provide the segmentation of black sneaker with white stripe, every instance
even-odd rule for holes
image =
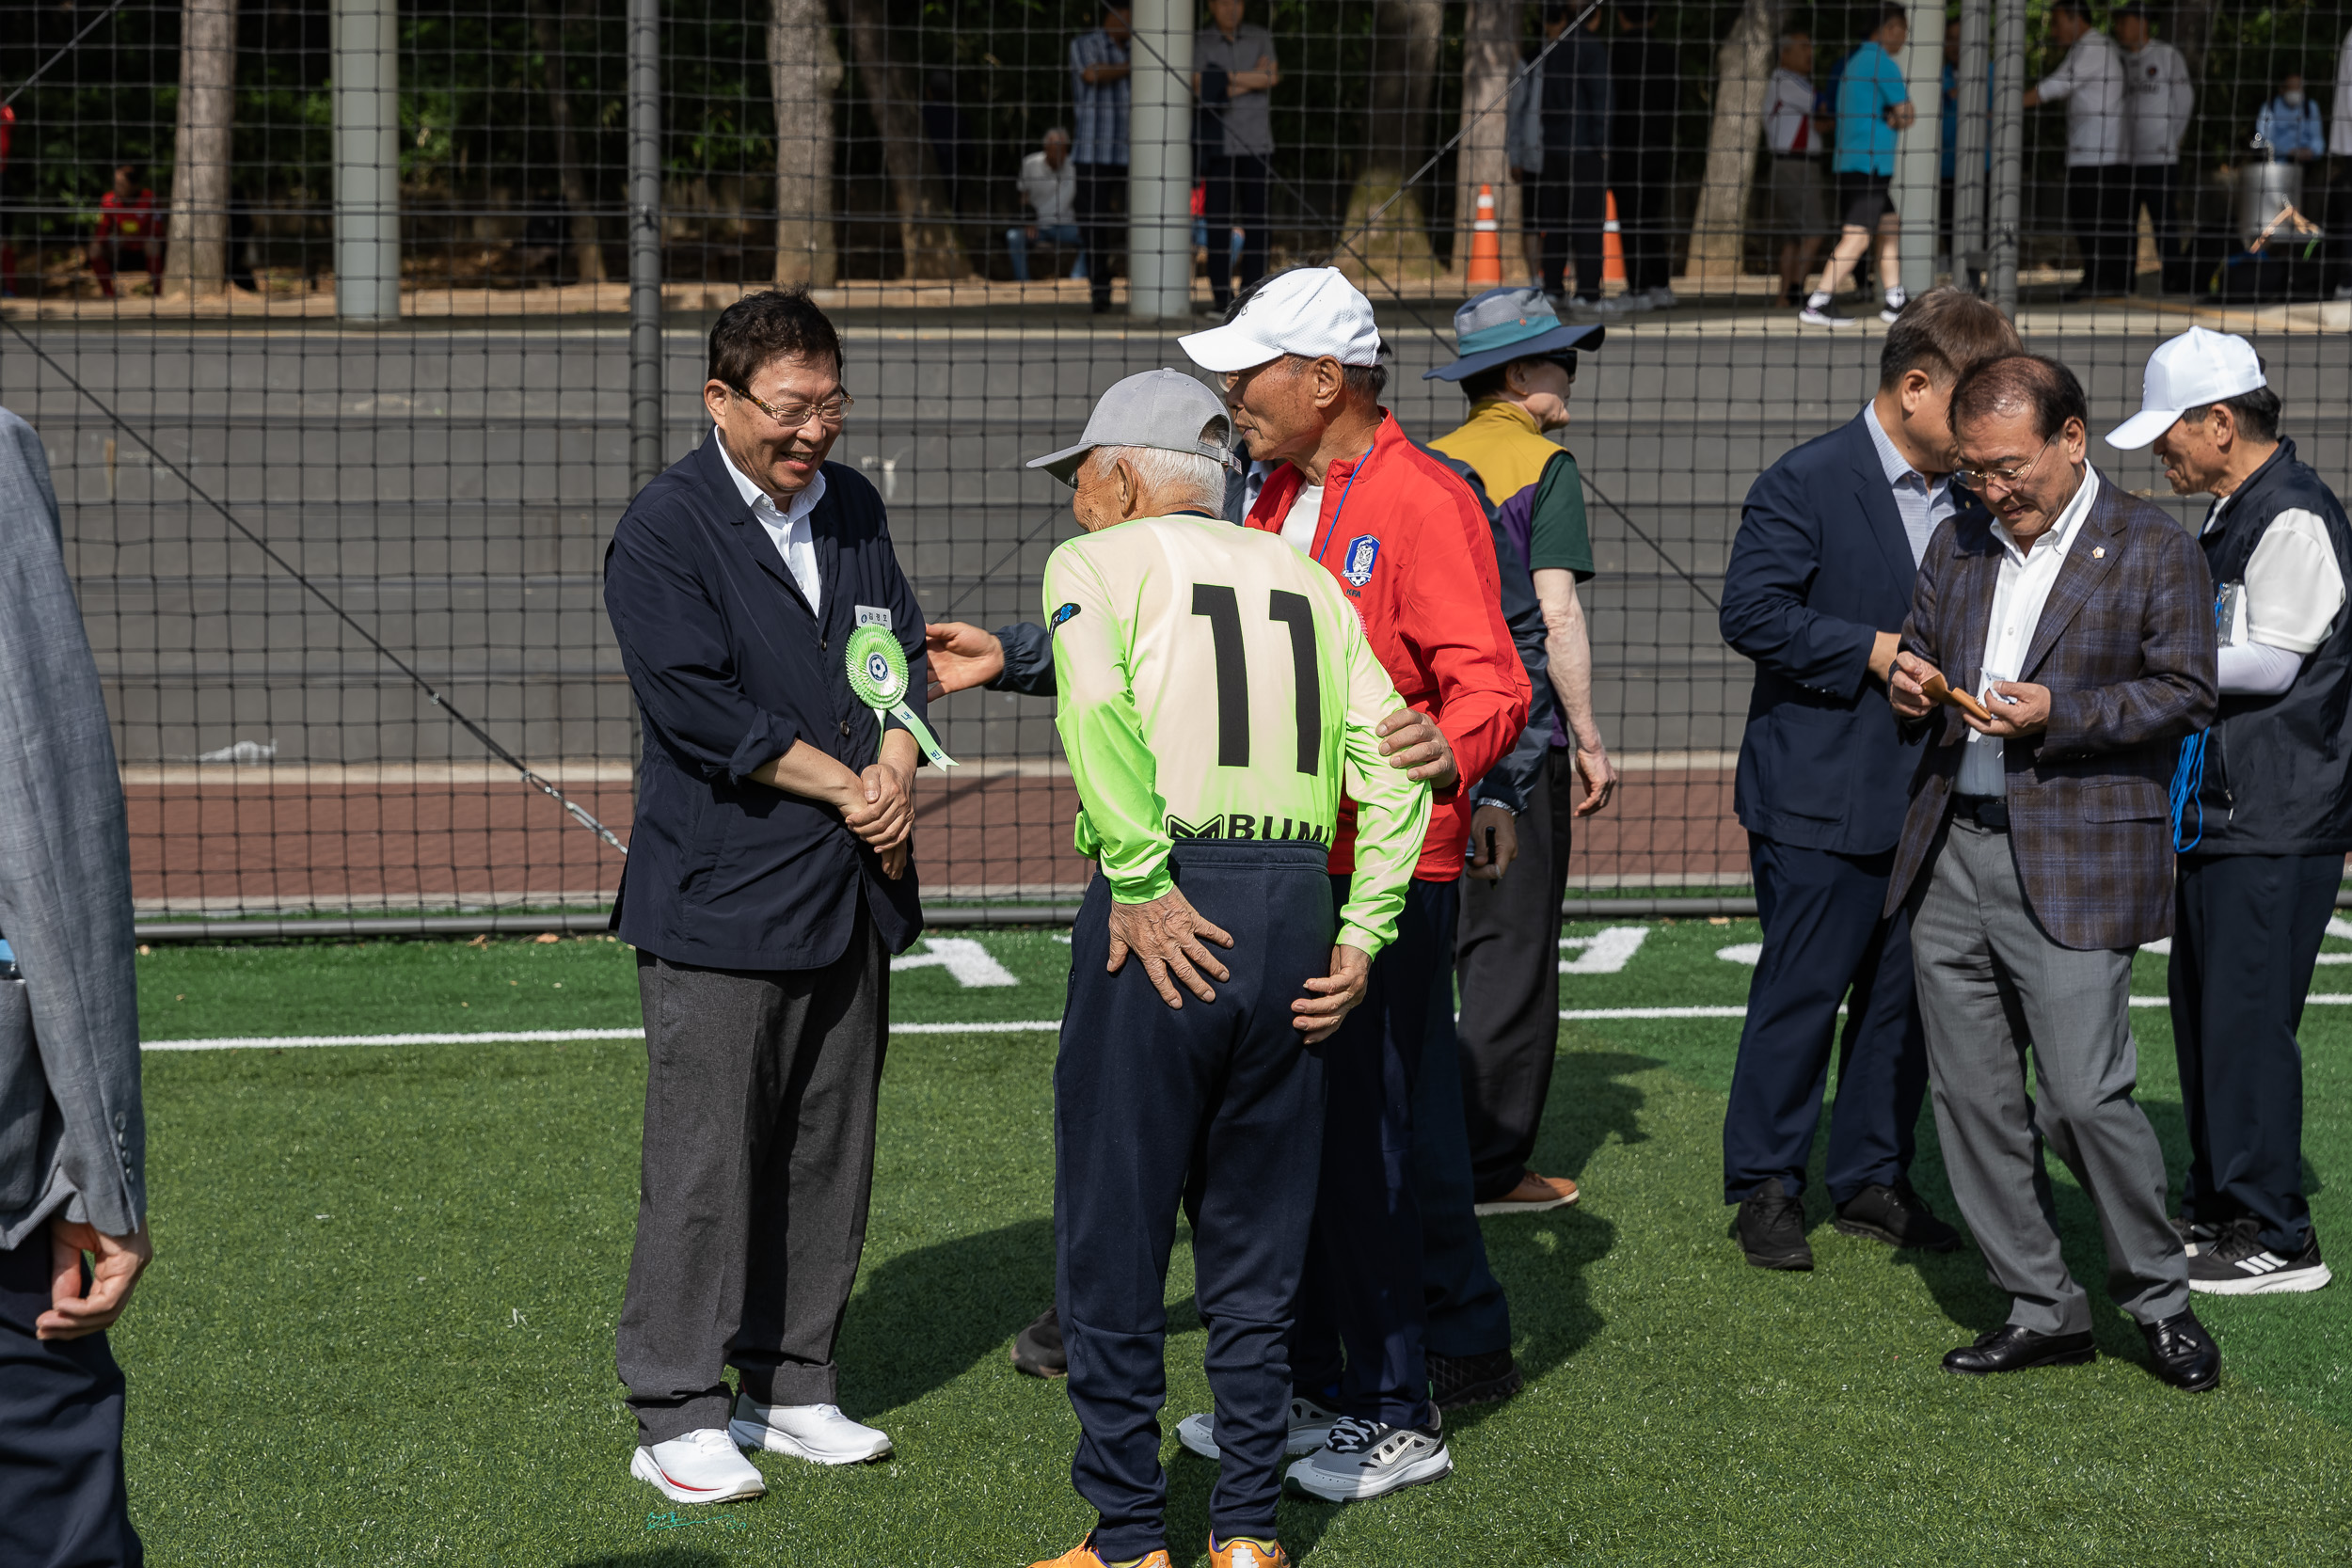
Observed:
[[[2187,1259],[2191,1291],[2226,1296],[2314,1291],[2330,1283],[2331,1273],[2322,1259],[2314,1228],[2301,1252],[2288,1257],[2263,1246],[2258,1235],[2258,1222],[2249,1217],[2232,1221],[2214,1241],[2200,1243]]]

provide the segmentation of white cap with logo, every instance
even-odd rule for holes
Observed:
[[[2142,409],[2106,436],[2108,445],[2128,451],[2146,447],[2161,436],[2188,409],[2204,406],[2267,386],[2256,350],[2244,338],[2194,327],[2160,345],[2151,356],[2144,374]]]
[[[1380,342],[1371,302],[1338,269],[1303,266],[1272,276],[1243,302],[1233,319],[1225,325],[1179,338],[1178,342],[1196,364],[1214,372],[1230,372],[1250,369],[1287,355],[1336,358],[1342,365],[1369,366],[1377,362]]]

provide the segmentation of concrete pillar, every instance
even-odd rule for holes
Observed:
[[[1192,0],[1136,0],[1132,9],[1129,227],[1130,315],[1142,321],[1189,318],[1193,246],[1190,195],[1193,182],[1191,130],[1194,103],[1190,84],[1195,26]]]
[[[664,466],[664,373],[661,324],[661,208],[660,0],[628,0],[627,14],[628,134],[629,362],[630,458],[632,491],[658,476]]]
[[[346,321],[369,324],[398,320],[400,277],[398,41],[396,0],[333,0],[331,29],[335,174],[335,255],[338,315]]]
[[[1899,140],[1892,194],[1895,208],[1901,219],[1900,282],[1913,297],[1925,293],[1934,285],[1940,212],[1941,69],[1942,34],[1941,12],[1915,8],[1917,22],[1911,29],[1900,63],[1909,98],[1916,117]]]
[[[1970,289],[1980,289],[1988,263],[1986,227],[1989,190],[1986,165],[1992,127],[1986,105],[1991,68],[1992,0],[1961,0],[1962,51],[1958,72],[1958,111],[1956,127],[1953,265],[1955,281]]]
[[[1994,27],[1994,64],[1993,156],[1988,239],[1992,300],[2013,322],[2017,309],[2022,236],[2023,136],[2023,103],[2026,53],[2026,0],[1999,0]]]

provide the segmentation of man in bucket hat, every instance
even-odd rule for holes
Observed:
[[[1460,1063],[1476,1203],[1485,1213],[1533,1212],[1576,1202],[1578,1189],[1570,1178],[1540,1176],[1529,1168],[1557,1047],[1557,946],[1573,819],[1605,807],[1617,782],[1594,714],[1589,641],[1576,585],[1595,574],[1578,464],[1549,434],[1565,427],[1579,351],[1598,348],[1606,329],[1597,325],[1564,325],[1540,290],[1505,286],[1478,294],[1455,312],[1458,357],[1424,377],[1458,383],[1471,404],[1469,420],[1430,445],[1474,471],[1533,579],[1546,623],[1546,662],[1556,701],[1546,753],[1520,811],[1479,795],[1472,817],[1472,864],[1463,886],[1456,963],[1461,996]]]
[[[1289,1560],[1273,1537],[1292,1394],[1288,1344],[1318,1177],[1327,1041],[1365,992],[1373,960],[1392,939],[1429,816],[1428,787],[1386,765],[1377,726],[1396,696],[1339,583],[1283,544],[1221,521],[1231,420],[1216,397],[1190,376],[1167,369],[1121,380],[1100,400],[1080,443],[1032,462],[1073,486],[1073,510],[1087,534],[1057,548],[1043,574],[1061,736],[1082,804],[1075,842],[1099,866],[1073,928],[1072,978],[1055,1075],[1057,1283],[1072,1403],[1083,1427],[1073,1482],[1101,1516],[1095,1531],[1049,1568],[1167,1567],[1158,1409],[1165,1397],[1165,1281],[1180,1197],[1194,1218],[1197,1292],[1219,1418],[1220,1473],[1210,1504],[1212,1568],[1279,1568]],[[1345,794],[1353,804],[1357,872],[1336,911],[1324,869]]]
[[[2143,409],[2106,438],[2120,451],[2153,446],[2175,494],[2215,497],[2200,534],[2217,594],[2219,709],[2209,729],[2185,743],[2175,783],[2177,870],[2169,990],[2191,1156],[2177,1225],[2189,1245],[2189,1289],[2204,1293],[2243,1294],[2311,1291],[2328,1284],[2302,1184],[2302,1063],[2296,1030],[2352,840],[2352,739],[2343,721],[2352,691],[2352,622],[2344,613],[2352,545],[2344,506],[2278,430],[2281,404],[2247,340],[2195,327],[2157,347],[2145,371]]]

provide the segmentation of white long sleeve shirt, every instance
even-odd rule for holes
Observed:
[[[1994,682],[2021,680],[2022,665],[2047,600],[2071,548],[2093,503],[2100,483],[2096,470],[2087,465],[2077,492],[2048,531],[2022,551],[2006,525],[1996,520],[1991,528],[2003,551],[1987,626],[1977,693],[1988,708],[1999,713],[2004,701],[1991,693]],[[1969,729],[1954,787],[1960,795],[2001,797],[2007,793],[2003,740]]]
[[[2189,123],[2196,94],[2181,52],[2158,40],[2124,55],[2129,110],[2130,163],[2144,166],[2178,164],[2180,143]]]
[[[2093,30],[2082,34],[2055,71],[2036,86],[2039,98],[2045,103],[2065,103],[2068,112],[2067,165],[2068,168],[2106,166],[2130,163],[2132,155],[2124,63],[2122,51],[2107,35]]]

